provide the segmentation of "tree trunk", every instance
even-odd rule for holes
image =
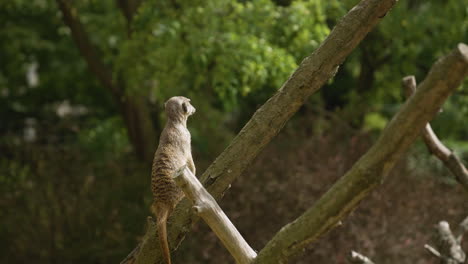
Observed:
[[[156,130],[151,118],[147,103],[142,96],[135,96],[131,97],[127,95],[120,103],[121,113],[123,117],[127,131],[129,139],[138,158],[150,164],[153,157],[154,151],[156,148]]]
[[[311,55],[304,59],[299,67],[276,93],[261,107],[257,111],[222,154],[217,158],[203,174],[200,180],[215,199],[220,199],[234,180],[239,177],[254,159],[277,134],[293,114],[300,108],[310,95],[319,90],[337,71],[339,66],[372,28],[380,21],[396,2],[396,0],[363,0],[344,17],[338,23],[327,38]],[[148,221],[148,228],[145,236],[137,247],[121,262],[122,264],[133,263],[139,264],[162,263],[161,252],[158,243],[157,232],[152,221]],[[192,223],[198,219],[194,215],[189,202],[185,198],[179,204],[170,219],[168,229],[168,240],[172,249],[177,247],[189,230]]]
[[[89,39],[88,35],[79,19],[77,10],[73,8],[68,0],[56,0],[63,17],[64,22],[70,29],[71,33],[76,45],[86,62],[90,70],[97,78],[103,87],[111,93],[120,110],[120,113],[124,121],[130,142],[138,158],[141,160],[151,164],[152,158],[156,140],[156,129],[152,122],[149,109],[147,104],[143,97],[138,95],[130,95],[126,93],[124,85],[121,85],[122,82],[113,79],[112,71],[101,60],[96,49]],[[129,11],[133,15],[136,10],[138,0]]]

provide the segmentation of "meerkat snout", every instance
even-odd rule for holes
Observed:
[[[189,116],[194,114],[196,111],[195,107],[193,107],[189,102],[185,102],[182,104],[184,112]]]

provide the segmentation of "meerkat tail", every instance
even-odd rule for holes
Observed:
[[[166,264],[171,264],[170,250],[169,249],[167,238],[167,220],[169,213],[168,209],[164,209],[158,212],[158,221],[157,226],[160,243],[161,248],[163,255]]]

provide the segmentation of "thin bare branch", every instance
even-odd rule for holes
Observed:
[[[442,256],[439,251],[438,252],[435,248],[428,244],[425,244],[424,247],[428,252],[435,256],[439,258],[442,258]]]
[[[307,245],[313,242],[335,226],[337,222],[348,215],[368,193],[377,187],[418,136],[425,125],[436,114],[443,103],[447,98],[460,84],[468,74],[468,46],[460,43],[455,50],[435,63],[415,94],[406,102],[384,130],[378,140],[364,156],[336,183],[314,205],[298,218],[281,229],[259,253],[254,263],[285,263],[290,256],[301,250]]]
[[[216,201],[206,190],[191,171],[185,165],[175,173],[173,177],[178,186],[182,189],[188,199],[193,203],[193,207],[198,215],[202,217],[205,221],[215,233],[234,258],[238,264],[250,264],[257,254],[255,252],[248,244],[235,227],[219,206]]]
[[[437,249],[427,245],[424,247],[427,249],[434,255],[440,259],[444,264],[461,264],[465,263],[466,255],[461,246],[461,240],[456,238],[452,232],[449,225],[447,221],[440,221],[436,227],[436,241]]]
[[[462,234],[468,232],[468,216],[460,223],[459,228],[460,226],[460,233]]]
[[[374,264],[374,262],[367,257],[355,251],[351,251],[349,258],[349,260],[351,263],[360,264]]]
[[[374,26],[381,20],[397,1],[393,0],[363,0],[341,19],[324,42],[311,55],[304,59],[298,68],[283,85],[279,91],[268,100],[262,107],[258,109],[250,120],[227,148],[211,165],[201,177],[201,181],[210,193],[217,199],[221,197],[235,179],[241,175],[244,171],[265,147],[279,132],[294,113],[301,107],[308,97],[320,89],[337,72],[338,67]],[[170,221],[168,238],[172,247],[176,247],[181,241],[191,225],[196,219],[192,212],[190,203],[185,200],[179,204]],[[139,255],[151,261],[145,262],[136,262],[141,264],[152,263],[161,263],[161,254],[158,248],[153,251],[153,246],[144,241]]]
[[[441,142],[434,132],[430,124],[428,122],[422,132],[422,136],[425,143],[430,153],[433,154],[444,163],[444,164],[452,173],[456,178],[459,183],[463,186],[466,191],[468,191],[468,171],[458,156],[457,156],[448,148]],[[416,90],[416,80],[414,76],[407,76],[403,78],[402,83],[406,97],[409,98]]]

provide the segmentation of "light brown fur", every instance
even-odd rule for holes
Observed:
[[[167,123],[161,134],[159,144],[154,157],[152,168],[152,177],[151,186],[154,200],[151,209],[153,213],[157,218],[157,224],[160,242],[166,264],[171,264],[170,252],[167,240],[167,220],[173,210],[177,204],[183,197],[183,193],[177,186],[171,177],[174,172],[181,167],[187,164],[189,169],[195,174],[195,168],[192,157],[191,150],[191,135],[187,128],[186,123],[189,116],[195,113],[195,109],[190,103],[190,99],[181,96],[177,96],[169,99],[165,104],[165,109],[167,116]]]

